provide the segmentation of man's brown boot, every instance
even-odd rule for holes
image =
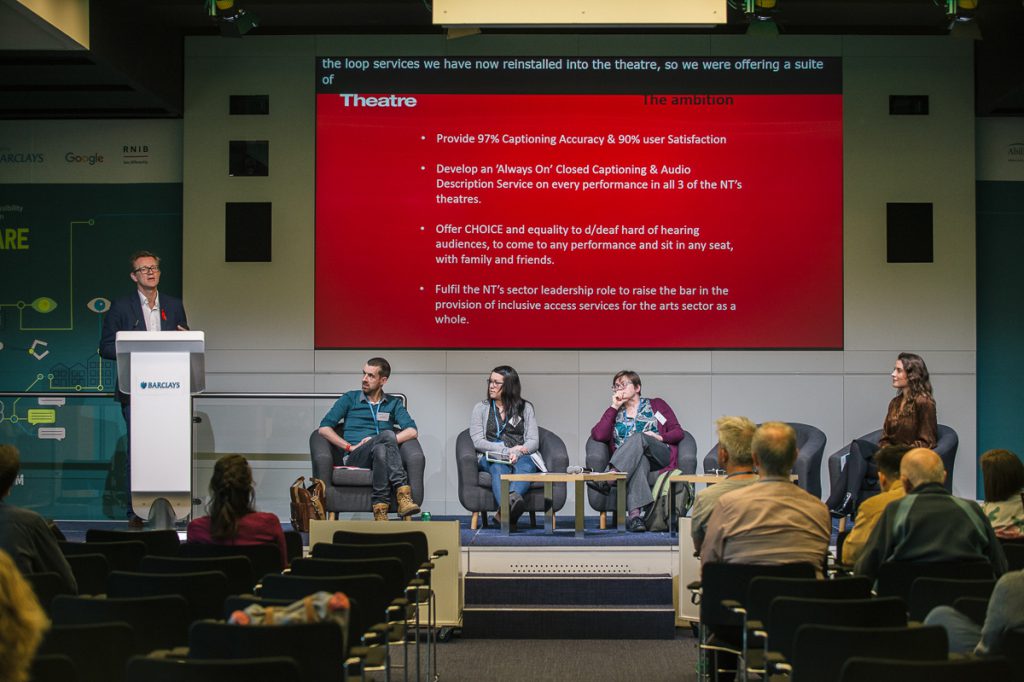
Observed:
[[[388,521],[389,505],[388,503],[378,503],[372,505],[374,521]]]
[[[413,501],[411,487],[407,485],[396,488],[396,498],[398,505],[398,514],[403,517],[418,515],[421,511],[419,506]]]

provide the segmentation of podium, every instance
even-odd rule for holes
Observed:
[[[121,331],[115,337],[119,390],[131,395],[130,429],[131,483],[132,506],[143,520],[151,516],[151,510],[162,497],[168,503],[176,519],[186,518],[192,511],[192,427],[191,394],[205,390],[205,333],[192,331],[167,331],[155,332]]]

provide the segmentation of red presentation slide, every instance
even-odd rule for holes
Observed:
[[[417,84],[425,60],[406,65],[397,88],[385,86],[393,66],[385,62],[375,74],[370,64],[346,84],[348,58],[322,62],[320,88],[317,105],[316,276],[316,348],[522,348],[527,349],[840,348],[843,340],[842,279],[842,101],[840,87],[821,87],[822,61],[817,74],[784,74],[782,60],[739,79],[732,72],[721,87],[692,92],[664,80],[665,59],[651,79],[617,68],[606,92],[575,92],[565,62],[542,70],[537,91],[518,67],[509,86],[497,72],[498,87],[472,87],[482,68],[471,60],[450,70],[468,76],[460,93],[458,73]],[[734,72],[742,59],[727,60]]]

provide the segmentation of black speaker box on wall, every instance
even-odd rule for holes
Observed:
[[[232,203],[225,203],[225,262],[271,262],[272,231],[271,210],[272,204],[268,202],[258,202]]]
[[[934,263],[933,228],[933,205],[929,203],[887,203],[887,263]]]

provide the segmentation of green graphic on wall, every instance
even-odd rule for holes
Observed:
[[[74,393],[82,397],[0,397],[0,442],[16,444],[22,455],[22,476],[12,493],[11,503],[31,507],[52,518],[124,518],[123,469],[125,430],[119,406],[112,398],[95,395],[114,391],[115,365],[97,354],[103,318],[112,301],[133,291],[127,257],[136,250],[149,249],[162,257],[161,291],[176,295],[181,293],[181,184],[0,185],[0,391]]]

